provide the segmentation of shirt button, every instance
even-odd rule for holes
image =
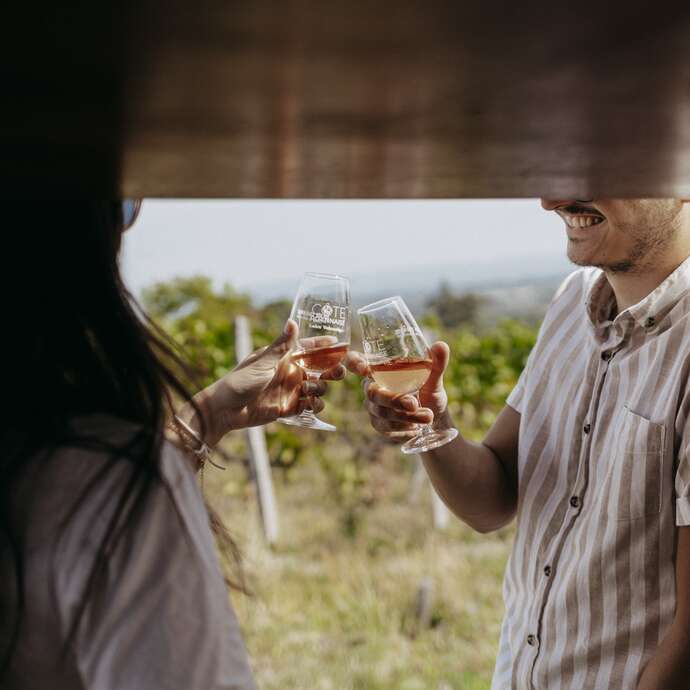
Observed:
[[[654,317],[648,317],[645,321],[644,326],[645,328],[650,329],[654,327],[656,323]]]
[[[578,496],[572,496],[570,499],[570,505],[574,508],[578,508],[580,504],[580,500]]]
[[[546,577],[550,577],[552,571],[551,566],[547,565],[546,565],[543,570],[544,574]]]
[[[527,644],[531,646],[535,646],[537,641],[536,636],[530,633],[527,637]]]
[[[583,428],[583,430],[585,434],[589,434],[589,433],[591,429],[591,425],[588,423],[586,423]]]
[[[602,360],[606,361],[607,363],[612,357],[612,353],[609,351],[604,351],[606,352],[602,352],[601,356]]]

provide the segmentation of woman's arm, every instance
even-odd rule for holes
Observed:
[[[204,430],[203,439],[209,446],[215,445],[226,434],[232,430],[266,424],[280,417],[297,414],[311,405],[317,414],[325,406],[320,397],[325,394],[327,386],[324,381],[314,384],[304,380],[302,370],[290,361],[290,354],[297,340],[298,330],[296,322],[289,320],[283,332],[272,344],[253,353],[228,374],[197,394],[193,399],[203,417],[203,424],[192,404],[186,404],[177,412],[177,416],[199,434]],[[338,380],[345,376],[345,367],[338,365],[322,375],[322,379]]]

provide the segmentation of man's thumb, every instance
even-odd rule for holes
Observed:
[[[430,349],[432,360],[432,367],[431,372],[426,382],[424,387],[432,390],[443,385],[443,375],[448,365],[450,354],[450,348],[444,341],[438,341],[432,345]]]

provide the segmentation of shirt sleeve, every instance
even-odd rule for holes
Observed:
[[[678,463],[675,475],[676,522],[677,527],[690,526],[690,420],[687,419],[680,446]]]
[[[532,354],[534,351],[534,346],[531,352],[515,386],[507,398],[506,403],[508,405],[520,414],[523,414],[523,406],[525,395],[527,382],[528,372],[532,358]]]
[[[191,690],[256,690],[246,652],[219,565],[202,498],[194,478],[179,454],[169,446],[162,452],[163,481],[156,483],[148,496],[143,512],[131,529],[127,529],[107,563],[103,587],[99,589],[80,625],[74,643],[74,659],[85,688],[103,690]],[[66,565],[58,572],[57,597],[62,606],[61,617],[66,628],[81,596],[92,559],[84,558],[84,551],[95,553],[94,535],[79,528],[79,518],[60,554],[60,562]],[[107,491],[111,488],[104,482],[99,491]]]
[[[518,381],[506,400],[506,404],[522,415],[527,387],[527,383],[535,356],[536,351],[540,343],[544,329],[554,311],[558,306],[562,299],[572,299],[572,291],[576,290],[578,294],[582,291],[585,279],[587,274],[581,269],[570,274],[561,284],[555,293],[548,307],[541,325],[537,339],[529,355],[524,368],[519,377]]]

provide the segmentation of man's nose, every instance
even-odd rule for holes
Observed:
[[[561,206],[568,205],[575,202],[575,200],[560,200],[546,199],[542,198],[541,203],[543,210],[551,211]]]

